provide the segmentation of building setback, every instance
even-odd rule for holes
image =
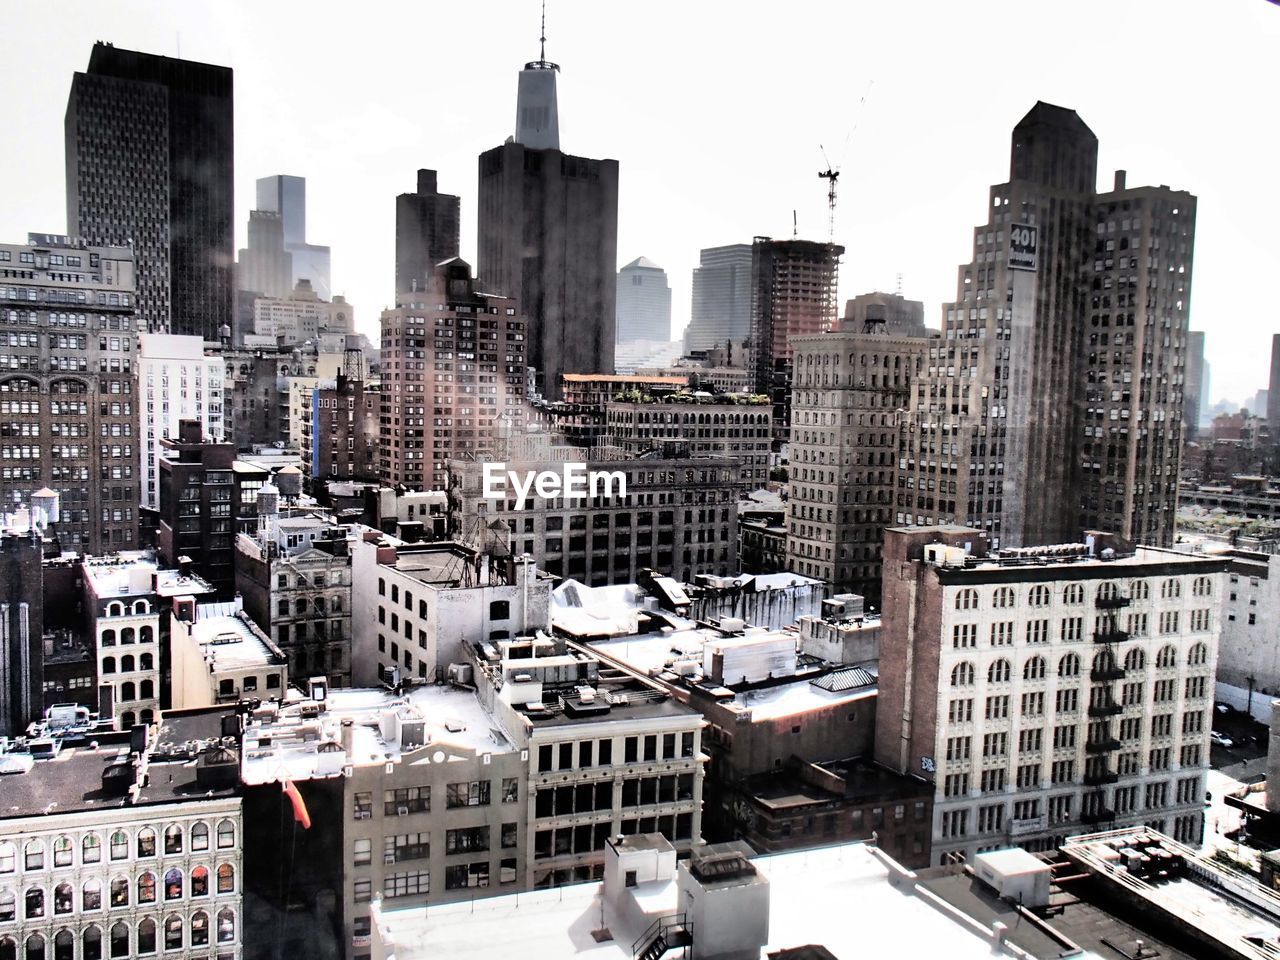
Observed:
[[[648,258],[640,257],[618,270],[616,304],[616,335],[619,343],[636,340],[667,341],[671,339],[671,292],[665,271]]]
[[[133,247],[138,269],[138,318],[145,331],[196,335],[215,342],[222,327],[233,320],[233,81],[231,68],[125,50],[100,42],[94,45],[86,72],[74,74],[65,118],[66,176],[68,232],[97,243]]]
[[[137,450],[144,446],[136,433],[140,422],[133,351],[135,346],[135,264],[132,252],[122,247],[99,247],[71,237],[30,234],[27,244],[0,244],[0,378],[0,497],[8,510],[30,502],[30,495],[46,485],[58,493],[60,508],[58,535],[63,550],[87,553],[102,553],[136,546],[139,483]]]
[[[256,180],[256,210],[274,212],[279,216],[282,226],[284,248],[290,255],[290,288],[305,279],[323,300],[329,300],[332,295],[330,272],[330,247],[308,243],[306,239],[306,180],[302,176],[274,175]]]
[[[933,862],[1012,844],[1034,851],[1054,850],[1066,837],[1086,830],[1147,824],[1197,847],[1201,840],[1225,561],[1133,545],[1105,534],[1090,534],[1087,544],[1006,549],[989,555],[987,537],[972,528],[948,527],[890,528],[886,532],[876,745],[876,760],[901,773],[917,773],[934,782]]]
[[[396,201],[396,294],[405,294],[426,289],[432,278],[437,264],[459,256],[460,240],[460,200],[458,196],[438,193],[437,172],[429,169],[418,169],[416,192],[397,195]]]
[[[857,323],[847,318],[839,331],[791,338],[794,359],[786,568],[831,582],[837,592],[854,591],[879,603],[880,555],[884,527],[892,523],[898,482],[898,422],[910,400],[912,384],[922,371],[931,341],[921,337],[889,334],[883,321]]]
[[[1139,543],[1172,544],[1180,450],[1195,197],[1164,187],[1128,188],[1119,170],[1112,192],[1095,193],[1097,138],[1073,111],[1039,102],[1013,130],[1009,181],[990,189],[990,221],[975,230],[973,260],[959,269],[956,301],[944,309],[943,335],[916,387],[899,454],[906,484],[898,494],[898,523],[963,523],[982,529],[999,545],[1073,542],[1083,529],[1107,529]]]
[[[448,459],[485,451],[497,435],[522,432],[524,422],[526,319],[517,300],[488,293],[465,262],[456,258],[437,265],[424,292],[404,296],[396,308],[382,313],[382,378],[380,480],[388,486],[403,485],[411,490],[443,489]]]
[[[527,64],[520,76],[516,137],[479,157],[478,272],[494,291],[519,300],[529,319],[527,364],[535,369],[538,392],[547,399],[557,399],[561,373],[613,373],[614,365],[617,240],[618,164],[616,160],[596,160],[560,152],[555,77],[559,68],[544,59]]]
[[[691,319],[684,335],[685,353],[709,350],[716,347],[725,347],[748,340],[751,335],[752,270],[752,246],[748,243],[701,249],[700,265],[692,271]]]

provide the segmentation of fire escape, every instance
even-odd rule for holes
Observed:
[[[1120,722],[1117,718],[1124,708],[1116,692],[1116,683],[1125,679],[1125,670],[1117,660],[1117,644],[1129,639],[1129,634],[1119,628],[1119,611],[1131,604],[1131,598],[1120,594],[1114,584],[1107,584],[1101,588],[1096,599],[1096,606],[1099,612],[1093,639],[1098,651],[1094,658],[1090,675],[1091,683],[1088,711],[1088,736],[1085,746],[1086,757],[1084,783],[1093,790],[1084,796],[1081,819],[1086,825],[1114,822],[1115,810],[1107,804],[1107,786],[1116,783],[1119,777],[1114,755],[1122,746],[1114,725]]]

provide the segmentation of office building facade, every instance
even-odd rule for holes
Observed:
[[[329,300],[333,297],[330,270],[330,247],[307,243],[306,214],[306,180],[302,176],[274,175],[256,180],[256,210],[276,213],[281,221],[284,248],[290,257],[290,289],[305,279],[322,300]]]
[[[735,244],[703,249],[700,253],[700,265],[692,271],[691,317],[684,335],[684,348],[687,353],[725,347],[748,340],[751,335],[752,269],[752,244]]]
[[[669,341],[671,337],[671,292],[665,271],[648,258],[640,257],[618,270],[616,301],[616,335],[619,343],[638,340],[651,341]]]
[[[426,289],[439,263],[459,256],[460,240],[460,197],[439,193],[436,170],[420,169],[417,173],[417,192],[398,195],[396,199],[396,294],[405,294]]]

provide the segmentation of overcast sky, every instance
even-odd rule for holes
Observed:
[[[618,265],[645,254],[668,270],[677,337],[688,319],[690,275],[702,247],[791,234],[794,209],[802,238],[825,239],[827,226],[821,143],[842,171],[835,238],[847,248],[841,275],[841,299],[872,289],[894,290],[900,272],[904,295],[925,301],[927,322],[939,327],[939,305],[954,296],[956,268],[969,255],[972,228],[985,219],[987,187],[1007,178],[1010,129],[1038,99],[1074,108],[1100,138],[1099,185],[1125,167],[1130,185],[1168,184],[1199,196],[1191,324],[1206,331],[1214,397],[1242,400],[1266,384],[1271,332],[1279,328],[1275,279],[1280,268],[1279,111],[1280,8],[1264,0],[1086,0],[1048,4],[1014,0],[794,3],[712,0],[618,4],[604,0],[549,0],[547,57],[559,64],[561,146],[568,152],[620,161]],[[236,227],[242,245],[256,177],[282,172],[308,178],[310,242],[332,245],[334,289],[352,300],[360,329],[374,333],[379,310],[394,299],[394,195],[413,190],[418,166],[440,170],[440,189],[463,197],[463,256],[474,263],[477,155],[513,133],[517,71],[537,54],[537,0],[377,3],[98,0],[5,4],[3,70],[0,238],[65,230],[63,115],[73,72],[85,68],[93,41],[233,66],[236,74]]]

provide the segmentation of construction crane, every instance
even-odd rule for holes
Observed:
[[[827,169],[818,173],[819,178],[828,180],[828,191],[827,195],[829,212],[828,219],[828,244],[832,243],[834,239],[834,222],[837,194],[837,185],[840,172],[838,168],[833,168],[825,152],[825,148],[820,145],[824,161],[827,165]]]

